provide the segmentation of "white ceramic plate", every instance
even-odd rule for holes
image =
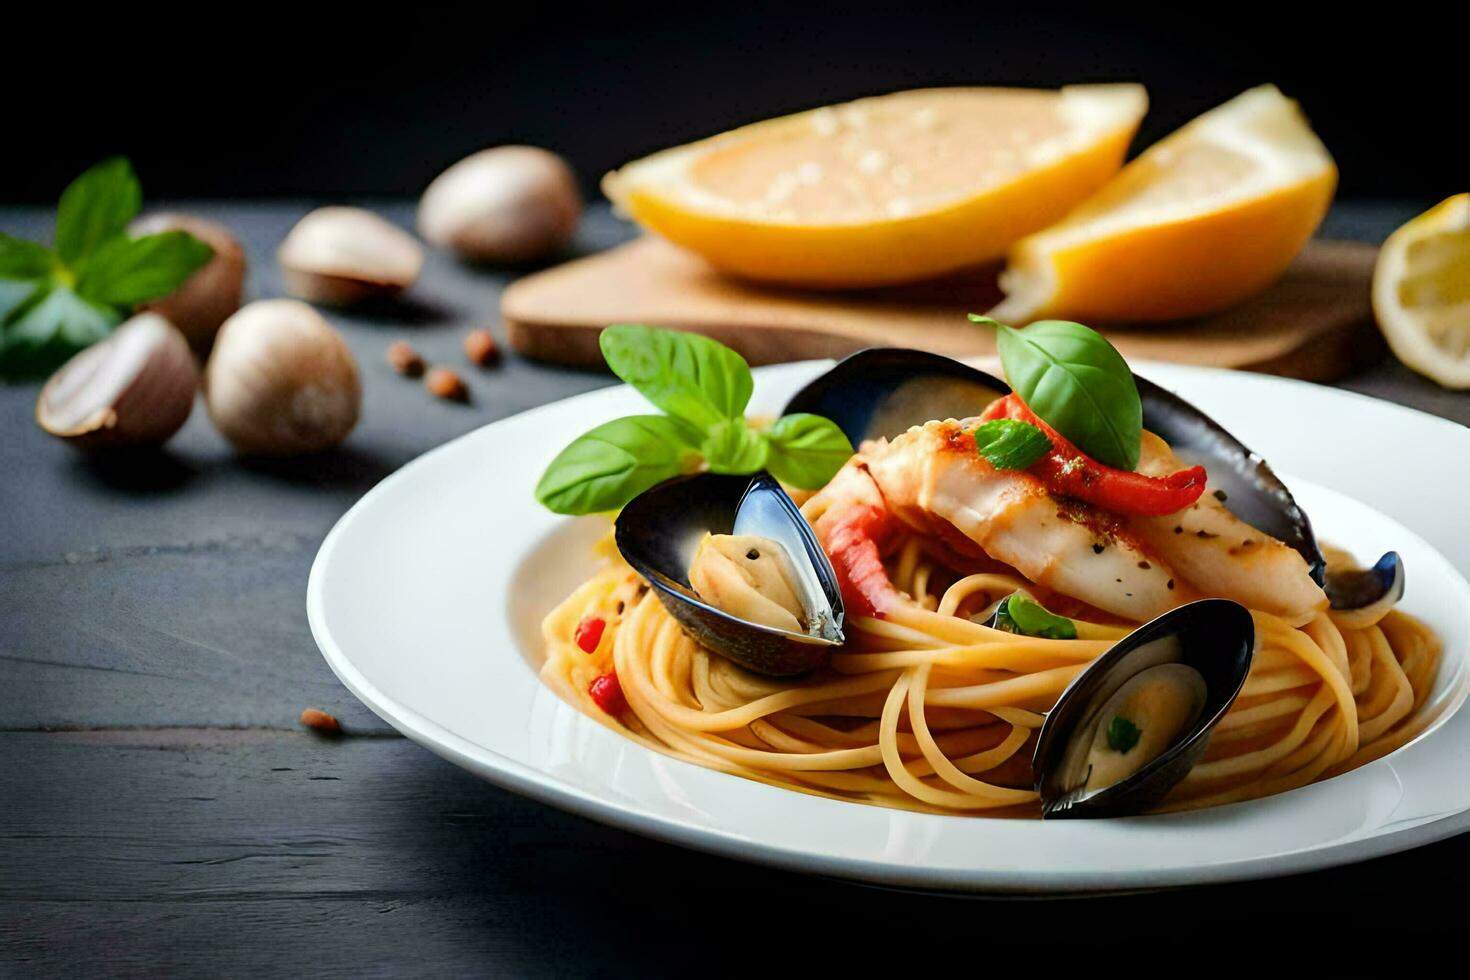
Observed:
[[[1193,813],[1117,820],[1048,822],[918,814],[806,796],[699,768],[637,746],[561,701],[537,679],[539,619],[592,567],[586,547],[605,525],[597,518],[566,520],[540,509],[531,494],[541,470],[562,445],[597,422],[648,409],[636,393],[622,387],[587,394],[492,424],[429,453],[382,482],[344,517],[325,540],[311,573],[307,606],[314,635],[333,671],[369,707],[414,741],[498,785],[610,824],[683,845],[794,869],[907,887],[1032,893],[1153,887],[1278,875],[1358,860],[1436,840],[1470,827],[1470,711],[1459,712],[1391,756],[1345,775],[1269,799]],[[1404,608],[1427,620],[1447,642],[1436,698],[1453,709],[1464,698],[1470,657],[1470,524],[1465,507],[1470,478],[1470,431],[1454,423],[1333,389],[1253,375],[1151,364],[1137,370],[1194,401],[1283,471],[1321,536],[1370,560],[1392,547],[1405,557],[1408,587]],[[775,412],[792,392],[828,365],[806,362],[759,370],[753,412]]]

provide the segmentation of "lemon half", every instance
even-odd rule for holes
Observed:
[[[1373,283],[1373,304],[1378,323],[1394,354],[1406,365],[1449,388],[1470,388],[1470,192],[1452,197],[1403,226],[1387,239],[1379,255]]]
[[[1148,104],[1145,89],[1135,84],[1072,86],[1057,91],[971,88],[918,90],[865,99],[762,122],[647,157],[607,175],[602,188],[620,210],[647,229],[697,253],[720,269],[743,278],[810,287],[864,287],[919,280],[999,259],[1015,241],[1058,220],[1116,173]]]
[[[1334,162],[1295,104],[1270,85],[1253,89],[1206,113],[1148,149],[1062,222],[1023,240],[1012,249],[1001,284],[1008,297],[990,315],[1005,322],[1024,323],[1049,316],[1092,322],[1145,322],[1199,316],[1231,306],[1265,288],[1280,275],[1317,228],[1333,197],[1337,174]]]

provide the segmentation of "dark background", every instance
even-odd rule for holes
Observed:
[[[596,10],[546,3],[513,6],[465,5],[437,12],[420,5],[335,5],[331,8],[212,5],[99,21],[97,13],[25,8],[49,21],[44,31],[0,31],[11,89],[0,161],[0,202],[50,202],[71,177],[106,154],[132,156],[150,198],[299,196],[318,199],[415,194],[445,165],[483,146],[514,141],[541,144],[567,155],[591,193],[603,172],[641,154],[759,118],[863,95],[926,85],[995,84],[1054,86],[1070,82],[1135,80],[1147,83],[1152,103],[1139,146],[1249,86],[1270,80],[1301,101],[1341,166],[1343,197],[1404,197],[1428,203],[1465,189],[1467,6],[1320,5],[1298,11],[1288,2],[1130,6],[973,3],[944,6],[844,4],[826,10],[758,4],[613,5]]]

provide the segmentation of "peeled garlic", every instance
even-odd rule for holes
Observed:
[[[199,381],[196,363],[185,337],[157,313],[140,313],[119,326],[108,337],[75,355],[52,376],[40,393],[34,416],[44,431],[86,450],[162,444],[181,428],[191,412]]]
[[[181,229],[211,246],[215,252],[213,258],[170,295],[141,305],[139,309],[159,313],[176,326],[201,358],[207,356],[220,325],[240,307],[246,264],[242,247],[228,229],[213,221],[182,213],[160,212],[139,218],[129,228],[130,235],[139,236]]]
[[[205,371],[205,405],[217,428],[240,452],[251,455],[289,456],[324,450],[342,441],[357,423],[362,392],[355,360],[344,339],[312,307],[292,299],[253,301],[223,324]]]
[[[349,207],[322,207],[306,215],[290,231],[277,252],[288,292],[307,301],[342,306],[391,297],[411,285],[418,277],[423,261],[423,249],[411,235],[370,211]]]
[[[528,146],[504,146],[480,151],[449,167],[425,190],[418,210],[418,229],[427,241],[475,261],[514,263],[540,259],[562,247],[572,236],[580,214],[581,200],[575,176],[562,158],[545,150]]]

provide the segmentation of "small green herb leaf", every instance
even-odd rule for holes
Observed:
[[[1126,361],[1102,335],[1079,323],[1055,320],[1039,321],[1019,331],[987,317],[970,314],[970,320],[996,327],[998,349],[1008,380],[1034,413],[1084,452],[1108,466],[1131,471],[1138,465],[1142,426],[1142,408],[1136,385]]]
[[[696,453],[702,435],[686,423],[665,416],[647,415],[625,417],[600,425],[574,440],[551,462],[534,491],[538,501],[556,513],[579,515],[620,508],[641,492],[684,471],[689,458]]]
[[[213,248],[185,232],[176,230],[131,239],[124,236],[115,237],[102,244],[87,262],[77,284],[77,292],[91,301],[114,305],[131,306],[172,293],[213,256]]]
[[[749,366],[738,353],[709,338],[696,334],[630,325],[616,325],[604,329],[600,336],[600,347],[610,369],[660,409],[705,430],[726,419],[742,418],[754,388]]]
[[[1075,639],[1077,635],[1075,624],[1069,619],[1053,614],[1029,597],[1017,593],[1008,597],[997,609],[994,628],[1023,635],[1051,639]]]
[[[44,373],[58,366],[75,352],[105,337],[123,318],[123,314],[113,308],[90,303],[66,286],[40,287],[13,309],[3,331],[3,342],[0,346],[0,374],[10,377],[26,377]]]
[[[1009,419],[996,419],[984,423],[974,430],[977,451],[998,470],[1024,470],[1032,465],[1050,450],[1051,442],[1041,430],[1027,422]]]
[[[130,163],[124,158],[116,157],[95,165],[72,182],[64,191],[59,202],[56,223],[55,248],[63,263],[74,267],[86,259],[107,240],[124,233],[128,223],[140,212],[142,197],[141,187]]]
[[[763,434],[771,447],[765,466],[779,481],[804,489],[817,489],[825,485],[852,456],[854,450],[847,437],[835,423],[823,416],[801,413],[782,417]]]
[[[1121,716],[1115,716],[1110,723],[1106,733],[1107,742],[1110,748],[1121,754],[1126,754],[1134,748],[1140,739],[1142,732],[1135,724],[1128,719]]]
[[[42,245],[0,233],[0,280],[34,280],[48,277],[53,269],[55,261],[52,251]]]
[[[711,472],[726,474],[748,474],[758,472],[766,466],[769,447],[765,439],[751,428],[743,417],[718,422],[708,430],[701,444],[701,453],[705,458]]]

